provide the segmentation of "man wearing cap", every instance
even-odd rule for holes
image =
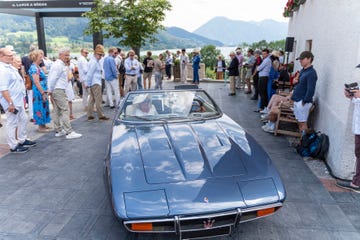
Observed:
[[[101,104],[102,104],[102,73],[103,69],[101,65],[100,61],[104,54],[104,47],[99,43],[94,50],[94,57],[90,61],[88,67],[88,71],[86,75],[86,85],[90,90],[89,92],[90,96],[87,113],[88,121],[92,121],[95,119],[93,115],[94,104],[95,104],[97,113],[99,120],[105,121],[110,119],[104,115]]]
[[[313,60],[314,58],[313,54],[309,51],[303,51],[300,55],[296,60],[299,60],[301,65],[303,68],[300,72],[298,78],[298,82],[295,86],[293,92],[292,98],[291,98],[294,102],[294,111],[295,117],[298,122],[299,131],[304,134],[306,129],[308,128],[307,124],[307,120],[311,106],[312,106],[313,98],[315,91],[316,84],[317,78],[317,74],[315,70],[312,65]]]
[[[351,182],[339,181],[336,182],[336,185],[342,188],[354,191],[355,192],[360,193],[360,120],[359,122],[360,116],[360,90],[358,89],[356,90],[344,90],[344,95],[351,100],[354,105],[354,108],[352,124],[352,130],[355,136],[355,155],[356,159],[355,168],[355,174]],[[360,68],[360,64],[356,66],[356,68]]]

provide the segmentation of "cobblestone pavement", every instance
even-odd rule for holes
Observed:
[[[0,147],[2,154],[0,161],[0,239],[18,240],[39,239],[47,240],[110,239],[154,239],[165,240],[178,238],[167,235],[128,235],[117,220],[113,217],[103,182],[103,161],[111,127],[111,122],[87,122],[83,112],[80,101],[75,101],[74,106],[76,118],[72,123],[75,130],[83,134],[82,139],[68,140],[61,138],[55,138],[53,132],[45,134],[36,133],[35,127],[29,124],[30,136],[37,139],[38,145],[25,154],[18,155],[8,154],[5,139],[4,127],[0,129]],[[288,144],[286,138],[262,132],[258,114],[253,112],[257,104],[240,90],[236,96],[228,96],[228,87],[221,83],[201,83],[200,87],[205,88],[217,102],[226,114],[242,125],[250,134],[254,136],[271,156],[283,179],[287,190],[287,197],[284,207],[273,216],[242,224],[232,236],[217,239],[315,239],[319,240],[332,239],[346,240],[360,239],[360,194],[338,191],[328,191],[318,178]],[[106,115],[113,117],[115,112],[105,107]],[[173,82],[165,81],[165,87],[173,87]]]

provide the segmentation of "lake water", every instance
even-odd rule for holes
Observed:
[[[226,58],[224,59],[230,59],[229,54],[231,51],[235,51],[236,47],[216,47],[216,49],[219,49],[221,54]],[[164,53],[167,49],[163,49],[165,50],[153,50],[151,51],[153,55],[159,55],[160,53]],[[186,50],[187,54],[189,54],[196,48],[189,48],[187,49]],[[177,50],[182,50],[180,49],[168,49],[171,53],[176,53]],[[146,49],[145,51],[141,51],[140,54],[141,56],[145,56],[147,51]]]

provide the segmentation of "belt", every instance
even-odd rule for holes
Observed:
[[[131,76],[136,76],[136,74],[126,74],[124,75]]]

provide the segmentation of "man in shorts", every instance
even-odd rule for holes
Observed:
[[[292,98],[291,98],[294,102],[294,113],[296,118],[298,122],[299,131],[304,134],[307,128],[307,121],[310,109],[313,103],[313,98],[315,91],[316,84],[317,78],[317,74],[315,70],[312,65],[313,60],[314,58],[313,54],[309,51],[303,51],[300,55],[296,60],[299,60],[301,65],[303,68],[300,72],[298,79],[298,84],[295,85],[293,92]]]

